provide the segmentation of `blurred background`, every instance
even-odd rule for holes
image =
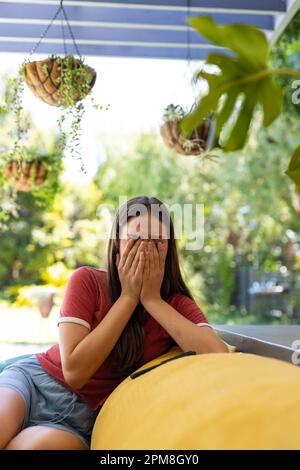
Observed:
[[[212,160],[174,155],[164,147],[159,132],[163,110],[169,103],[191,105],[198,91],[191,84],[192,73],[202,65],[175,61],[96,58],[90,57],[88,63],[97,70],[98,77],[93,94],[102,106],[110,105],[108,110],[97,111],[89,107],[83,120],[82,155],[88,171],[83,175],[71,155],[65,155],[63,165],[46,189],[30,193],[18,192],[16,197],[4,187],[4,175],[0,173],[0,359],[30,351],[39,351],[57,340],[56,321],[67,280],[72,271],[82,265],[106,267],[106,241],[103,235],[111,226],[111,213],[105,206],[117,208],[120,196],[131,197],[141,194],[155,195],[168,205],[198,202],[204,205],[205,220],[204,247],[196,251],[185,251],[183,239],[178,241],[184,275],[197,301],[211,323],[220,324],[296,324],[300,322],[300,200],[292,182],[284,174],[292,151],[299,142],[300,128],[300,106],[292,104],[290,82],[282,80],[285,90],[284,113],[267,129],[261,129],[259,111],[246,148],[241,152],[224,154]],[[31,123],[31,149],[51,153],[57,140],[56,129],[57,110],[46,106],[25,90],[24,108]],[[300,68],[300,18],[298,14],[280,39],[272,57],[274,66]],[[22,55],[1,53],[2,95],[6,93],[7,81],[16,71],[23,59]],[[10,146],[9,135],[12,117],[0,107],[0,146],[2,150]]]

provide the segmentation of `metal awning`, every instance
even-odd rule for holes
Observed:
[[[67,0],[62,3],[66,11],[80,51],[84,55],[130,57],[181,59],[204,59],[208,52],[219,50],[187,26],[187,16],[211,15],[218,24],[241,23],[247,23],[258,27],[265,31],[271,44],[274,44],[300,6],[300,0],[110,0],[105,2],[100,0],[87,1],[77,0]],[[56,0],[14,0],[0,1],[0,51],[28,53],[40,37],[56,10],[60,2]],[[38,48],[37,53],[63,53],[61,20],[57,19]],[[65,28],[69,53],[75,53],[72,41]]]

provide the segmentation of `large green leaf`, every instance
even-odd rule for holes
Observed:
[[[272,78],[272,72],[267,63],[270,51],[267,40],[263,32],[250,25],[235,24],[222,26],[218,26],[210,17],[203,16],[189,19],[190,23],[198,32],[217,45],[230,49],[234,56],[219,53],[209,54],[206,63],[210,65],[215,65],[220,69],[219,73],[202,72],[198,73],[199,79],[205,79],[208,83],[208,93],[199,100],[195,109],[182,120],[181,125],[183,133],[188,136],[199,126],[204,118],[210,113],[214,113],[217,122],[216,133],[219,138],[223,128],[230,120],[233,113],[237,111],[236,121],[227,137],[223,138],[222,147],[227,151],[237,150],[244,147],[247,137],[249,128],[257,105],[261,105],[263,113],[263,126],[267,126],[273,122],[280,113],[282,104],[282,93],[280,87]],[[242,105],[240,99],[242,95]]]
[[[254,69],[259,70],[264,67],[268,58],[270,50],[268,42],[263,32],[260,30],[250,25],[244,24],[217,25],[210,16],[203,16],[199,17],[193,17],[188,20],[192,27],[209,40],[219,46],[228,48],[235,52],[246,69],[252,70]]]
[[[235,108],[235,105],[239,96],[241,92],[241,88],[237,87],[226,94],[224,98],[224,103],[223,101],[222,106],[217,116],[216,128],[216,132],[217,136],[219,136],[223,126],[229,119],[231,116]]]
[[[243,147],[246,139],[248,130],[251,122],[253,111],[257,101],[258,90],[252,87],[244,88],[244,98],[242,104],[240,108],[239,113],[232,130],[228,138],[224,148],[227,151],[233,151]]]
[[[296,185],[297,191],[299,191],[300,193],[300,144],[295,150],[291,158],[288,168],[285,173],[293,180]]]
[[[266,127],[273,122],[274,119],[281,113],[283,100],[283,94],[280,85],[270,78],[262,80],[260,84],[259,102],[260,102],[263,108],[264,117],[263,124]]]

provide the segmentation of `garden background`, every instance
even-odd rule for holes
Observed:
[[[184,157],[172,154],[164,147],[157,127],[146,125],[143,132],[125,130],[111,124],[105,126],[105,117],[101,118],[102,125],[85,148],[96,145],[102,155],[93,167],[92,177],[84,178],[71,169],[74,164],[70,156],[65,159],[65,167],[58,165],[58,171],[47,190],[33,193],[18,193],[17,201],[12,201],[4,187],[4,176],[0,173],[0,303],[0,343],[31,343],[44,345],[57,340],[56,319],[68,276],[76,268],[83,265],[102,267],[106,265],[106,242],[98,236],[111,225],[110,214],[98,208],[109,204],[117,207],[120,194],[129,198],[139,194],[155,195],[168,204],[198,202],[205,205],[205,232],[204,247],[198,251],[184,251],[184,240],[178,241],[185,275],[196,299],[211,323],[226,324],[300,323],[300,250],[299,239],[300,217],[300,201],[293,182],[284,174],[294,148],[299,144],[300,126],[300,106],[292,104],[290,80],[279,79],[285,87],[284,111],[268,129],[261,129],[259,111],[253,124],[247,145],[242,151],[224,154],[213,160],[201,160],[196,157]],[[300,68],[300,14],[298,13],[282,36],[272,57],[272,66]],[[48,115],[27,117],[32,120],[31,151],[52,153],[57,137],[53,128],[46,134],[33,124],[39,120],[46,123]],[[0,107],[0,147],[8,147],[12,116]],[[43,299],[50,299],[54,304],[49,316],[43,316],[38,305]],[[131,105],[137,96],[126,97],[128,109],[123,107],[120,119],[126,121],[132,113]],[[172,76],[168,78],[174,99],[181,99],[176,90],[172,88]],[[122,87],[122,69],[115,82],[116,87]],[[151,92],[144,86],[145,104],[143,111],[147,117],[146,95]],[[101,95],[102,103],[111,98]],[[276,293],[276,286],[281,287],[280,294]],[[269,291],[268,295],[262,295],[264,289]],[[2,93],[8,93],[4,85]]]

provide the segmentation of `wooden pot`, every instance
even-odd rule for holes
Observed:
[[[54,59],[48,59],[41,61],[36,61],[25,64],[24,72],[25,81],[32,93],[46,103],[52,106],[62,106],[62,100],[60,95],[60,91],[61,64]],[[90,74],[91,78],[90,87],[90,91],[94,85],[96,80],[96,71],[90,67],[86,66],[86,67]],[[76,94],[75,92],[74,99],[75,101],[79,101],[85,97],[88,93],[80,93]],[[74,59],[74,67],[80,67],[80,59]],[[48,74],[44,72],[45,65],[47,66]]]
[[[52,292],[49,296],[39,302],[38,303],[38,308],[40,313],[43,318],[48,318],[50,314],[54,304],[54,295]]]
[[[30,191],[36,186],[42,186],[46,179],[48,171],[45,165],[40,161],[25,161],[20,163],[14,159],[4,167],[3,174],[9,181],[14,188],[19,191]]]
[[[180,120],[174,120],[166,121],[160,128],[160,133],[166,146],[172,150],[179,154],[188,156],[193,155],[199,155],[208,149],[208,145],[211,138],[211,132],[213,132],[212,126],[212,122],[210,119],[206,119],[199,127],[192,132],[188,139],[184,136],[181,130],[180,125]],[[187,148],[184,144],[188,140],[190,144]]]

